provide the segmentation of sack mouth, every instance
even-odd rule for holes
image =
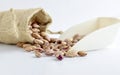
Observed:
[[[44,31],[45,32],[48,26],[52,21],[51,17],[42,9],[40,7],[39,9],[32,14],[31,15],[29,20],[28,18],[29,22],[28,20],[28,25],[30,25],[34,23],[38,23],[36,24],[40,25],[40,31]]]

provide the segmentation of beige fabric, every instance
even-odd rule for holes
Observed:
[[[33,37],[32,39],[29,28],[30,22],[36,20],[42,25],[41,28],[44,31],[46,31],[47,26],[52,22],[50,21],[52,21],[50,17],[44,10],[40,8],[36,8],[36,9],[12,9],[8,11],[0,12],[0,42],[10,44],[16,44],[18,42],[31,42],[33,41]]]

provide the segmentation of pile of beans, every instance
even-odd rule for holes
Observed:
[[[36,23],[32,23],[30,26],[30,30],[32,31],[31,36],[34,38],[33,43],[21,42],[19,42],[18,41],[17,46],[21,47],[25,49],[25,51],[29,52],[34,51],[36,57],[40,57],[44,54],[47,56],[54,56],[59,60],[61,60],[65,57],[69,57],[84,56],[88,54],[83,51],[80,51],[70,50],[71,47],[75,45],[74,44],[78,42],[79,40],[83,38],[84,37],[78,34],[74,35],[73,38],[70,39],[60,40],[57,38],[51,38],[43,31],[39,31],[42,30],[41,27],[42,26]]]

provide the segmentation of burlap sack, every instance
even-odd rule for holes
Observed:
[[[48,26],[51,22],[52,21],[50,17],[44,10],[40,8],[35,8],[37,9],[26,9],[28,10],[24,9],[26,10],[22,9],[12,9],[8,11],[0,12],[0,42],[8,44],[16,44],[18,42],[33,42],[33,38],[32,38],[29,27],[31,22],[34,22],[36,20],[38,22],[42,25],[41,28],[42,31],[46,31],[46,30]]]

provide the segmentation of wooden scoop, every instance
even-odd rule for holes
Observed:
[[[117,34],[120,27],[120,20],[116,18],[105,17],[101,17],[99,18],[93,19],[77,25],[75,25],[70,28],[63,33],[59,38],[62,40],[66,39],[67,38],[72,38],[75,34],[86,35],[86,36],[76,43],[71,49],[72,50],[76,50],[80,51],[78,50],[88,51],[100,49],[104,48],[108,46],[114,42],[114,38],[115,40]]]

